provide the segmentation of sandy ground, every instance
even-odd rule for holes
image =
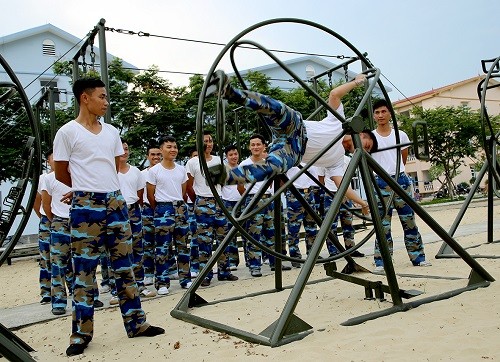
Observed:
[[[313,332],[303,339],[275,348],[249,343],[232,336],[203,328],[171,317],[170,312],[181,298],[181,291],[177,286],[172,288],[172,294],[142,302],[149,322],[166,328],[166,334],[155,338],[128,339],[125,334],[118,309],[110,308],[96,311],[94,338],[84,354],[69,359],[87,361],[130,361],[138,359],[158,360],[173,359],[180,361],[251,360],[268,360],[278,358],[291,361],[316,360],[382,361],[449,360],[471,361],[500,360],[500,283],[494,281],[490,286],[463,293],[452,298],[421,305],[417,308],[347,327],[340,324],[348,319],[392,307],[389,294],[386,301],[364,300],[364,287],[343,281],[331,280],[306,286],[295,311],[296,315],[313,327]],[[402,231],[399,223],[395,217],[393,227],[395,240],[394,263],[400,289],[416,289],[424,293],[417,300],[467,286],[470,267],[460,259],[433,259],[442,244],[423,220],[418,222],[426,247],[426,253],[433,266],[426,268],[411,267],[402,242]],[[278,318],[289,296],[290,288],[279,292],[241,299],[190,310],[194,314],[250,332],[258,334]],[[14,332],[37,351],[31,354],[39,361],[69,360],[65,354],[71,327],[70,315],[19,329]],[[2,287],[0,291],[0,315],[3,309],[38,302],[37,263],[32,260],[16,260],[13,265],[0,268]],[[465,247],[477,246],[468,250],[471,254],[494,255],[500,256],[500,243],[487,244],[486,227],[486,208],[484,203],[473,203],[467,212],[456,233],[458,242]],[[210,301],[245,295],[274,288],[274,278],[267,267],[262,268],[266,276],[257,279],[248,277],[248,271],[240,267],[237,273],[242,279],[236,282],[213,282],[211,287],[197,290],[197,294]],[[447,231],[458,213],[460,205],[448,205],[425,209]],[[496,280],[500,279],[500,259],[476,259]],[[283,274],[284,286],[294,284],[299,273],[298,268]],[[322,266],[317,265],[309,280],[317,280],[326,276]],[[358,277],[387,282],[385,277],[366,273],[357,273]],[[369,270],[373,268],[371,255],[356,261]],[[500,203],[495,203],[494,222],[500,221]],[[361,250],[367,254],[373,251],[373,238]],[[494,241],[500,240],[500,230],[494,230]],[[400,276],[401,274],[419,274],[425,277]],[[365,232],[360,232],[355,238],[360,241]],[[339,270],[346,263],[341,260]],[[50,316],[50,305],[46,313]]]

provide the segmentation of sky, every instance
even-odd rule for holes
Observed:
[[[370,60],[382,73],[382,82],[394,90],[390,94],[391,100],[398,100],[482,74],[480,60],[497,58],[500,54],[500,22],[495,18],[500,10],[500,0],[488,0],[356,1],[320,0],[254,0],[245,2],[237,0],[186,0],[180,1],[156,0],[133,1],[127,0],[110,0],[97,2],[49,0],[17,0],[0,12],[0,36],[51,23],[81,39],[104,17],[107,27],[147,32],[154,35],[197,40],[226,44],[243,31],[263,21],[276,18],[298,18],[319,24],[338,34],[360,52],[367,53]],[[142,37],[106,32],[107,51],[140,68],[147,68],[155,64],[162,71],[206,74],[220,53],[223,47],[155,37]],[[353,53],[347,44],[330,34],[312,27],[290,22],[263,26],[247,34],[243,38],[255,41],[269,49],[336,55],[348,55]],[[270,59],[254,51],[241,50],[236,55],[239,70],[269,64]],[[189,76],[165,72],[161,73],[176,86],[187,85]],[[216,67],[232,71],[226,53]],[[281,54],[283,60],[298,56]],[[340,60],[328,59],[336,64]]]

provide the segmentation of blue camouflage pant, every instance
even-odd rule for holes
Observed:
[[[353,225],[353,214],[347,209],[354,206],[350,200],[344,200],[343,204],[341,205],[339,213],[336,216],[332,225],[331,231],[335,236],[337,232],[339,217],[341,225],[344,242],[346,249],[348,249],[355,246],[354,238],[355,232]],[[326,241],[327,248],[330,256],[340,253],[338,250],[329,238]],[[329,194],[325,194],[324,199],[325,210],[327,210],[331,207],[333,199]]]
[[[292,167],[299,163],[305,151],[307,139],[306,130],[300,113],[292,109],[283,103],[272,98],[255,92],[241,90],[231,88],[227,100],[231,103],[239,104],[262,115],[267,124],[270,128],[273,135],[273,140],[269,147],[269,154],[265,161],[261,163],[239,166],[233,169],[228,172],[228,184],[240,184],[251,183],[254,181],[262,181],[276,174],[284,173]]]
[[[128,205],[128,212],[132,235],[132,259],[134,276],[138,287],[140,291],[145,289],[144,281],[144,277],[143,258],[144,254],[142,224],[142,215],[141,208],[138,202],[132,205]]]
[[[172,260],[174,260],[174,266],[179,274],[179,279],[181,286],[185,286],[191,280],[189,267],[190,255],[188,244],[189,229],[187,205],[184,201],[178,201],[174,202],[160,202],[156,205],[154,217],[156,249],[155,265],[156,267],[156,280],[155,285],[157,289],[164,286],[170,287],[169,269],[172,269]],[[171,254],[175,248],[177,251],[177,267],[174,259]]]
[[[87,343],[93,338],[93,326],[95,287],[95,274],[102,248],[106,249],[110,258],[110,264],[114,273],[120,308],[127,335],[131,337],[144,330],[149,326],[144,312],[141,307],[138,288],[134,278],[131,256],[132,248],[132,238],[126,203],[120,191],[105,193],[74,191],[70,215],[72,254],[74,270],[74,291],[73,303],[71,344],[78,344]]]
[[[382,205],[378,199],[379,206],[379,210],[387,242],[391,255],[393,251],[393,241],[391,233],[391,220],[394,207],[397,211],[404,233],[404,241],[407,252],[412,264],[416,265],[425,260],[424,246],[420,234],[416,225],[414,211],[396,193],[393,202],[388,208],[387,214],[383,214]],[[381,191],[384,204],[388,202],[392,191],[385,181],[377,176],[377,184]],[[402,171],[398,177],[397,182],[403,188],[405,192],[411,195],[412,187],[409,177]],[[380,252],[379,241],[376,239],[374,258],[376,266],[383,266],[383,261]]]
[[[229,265],[232,266],[238,266],[240,261],[239,258],[239,254],[237,242],[237,237],[235,236],[228,245],[228,251]],[[235,201],[223,200],[225,206],[228,210],[231,213],[234,207],[237,203],[237,201]],[[232,224],[228,221],[228,231],[232,229]]]
[[[155,259],[155,242],[154,211],[149,204],[144,204],[142,212],[143,234],[143,251],[144,249],[143,260],[144,276],[150,278],[154,277],[155,271],[154,267]]]
[[[39,275],[40,293],[40,297],[51,297],[51,273],[50,250],[50,221],[45,215],[41,215],[39,226],[38,238],[39,252],[40,257],[39,262],[40,271]]]
[[[274,248],[275,231],[274,222],[274,203],[271,203],[246,222],[246,229],[250,236],[257,241],[270,248]],[[246,247],[247,260],[250,271],[255,270],[260,270],[262,265],[262,250],[247,240]],[[260,207],[271,195],[265,194],[259,201],[255,208]],[[274,266],[275,262],[275,257],[269,254],[269,262],[270,266]],[[246,205],[248,205],[252,198],[248,197],[246,200]]]
[[[73,274],[73,269],[71,259],[71,237],[69,219],[60,217],[54,215],[50,228],[51,240],[50,244],[51,266],[52,296],[52,308],[66,308],[67,302],[67,287],[69,294],[72,294]]]
[[[291,257],[301,258],[302,257],[299,246],[299,239],[300,229],[303,223],[305,231],[306,251],[309,251],[313,244],[317,234],[317,226],[312,216],[306,212],[304,207],[289,190],[286,194],[288,221],[287,225],[288,229],[288,242],[290,254]],[[298,189],[305,200],[313,209],[316,213],[317,210],[313,191],[309,189]]]
[[[214,242],[216,247],[224,240],[228,230],[228,225],[227,220],[219,205],[218,205],[213,197],[200,197],[196,197],[194,211],[196,219],[197,229],[197,239],[199,250],[199,262],[200,270],[204,268],[208,260],[212,255],[212,250]],[[227,252],[227,248],[218,260],[218,274],[219,278],[227,277],[230,273]],[[207,276],[208,281],[213,278],[213,273],[211,270]]]
[[[200,269],[199,262],[199,248],[197,238],[197,233],[196,235],[197,230],[196,217],[194,211],[194,203],[188,203],[188,219],[190,234],[190,271],[193,273],[199,273]]]

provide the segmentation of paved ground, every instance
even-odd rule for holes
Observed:
[[[50,306],[34,303],[12,308],[4,309],[0,309],[0,323],[10,329],[15,330],[29,325],[43,322],[62,317],[63,316],[55,316],[50,313]],[[486,221],[481,223],[460,226],[455,234],[456,237],[477,234],[487,231]],[[423,239],[426,244],[443,242],[434,233],[422,234]],[[173,295],[184,292],[176,281],[172,281],[169,296],[166,297],[171,299]],[[247,279],[251,278],[247,269],[240,266],[239,270],[233,272],[241,279]],[[100,298],[104,304],[104,308],[115,308],[116,306],[109,306],[110,293],[101,294]],[[368,255],[373,255],[373,244],[369,242],[359,250]],[[450,203],[429,206],[432,208],[445,210],[450,208]],[[263,266],[262,271],[264,275],[272,273],[268,266]],[[500,222],[493,225],[495,230],[500,230]],[[66,316],[70,314],[70,308],[68,307]],[[404,247],[403,243],[398,243],[400,248]],[[484,199],[473,202],[485,202]],[[496,200],[497,208],[500,203]],[[458,206],[454,204],[454,209]],[[217,281],[212,282],[216,285]],[[457,202],[458,205],[463,202]],[[286,261],[285,264],[290,264]]]

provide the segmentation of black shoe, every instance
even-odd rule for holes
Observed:
[[[218,280],[221,281],[235,281],[239,279],[238,277],[230,273],[230,274],[226,276],[222,276],[218,275]]]
[[[211,281],[208,279],[204,279],[201,284],[202,287],[206,287],[210,286]]]
[[[292,267],[297,268],[301,268],[301,265],[303,265],[299,262],[291,262]]]
[[[262,275],[261,271],[256,269],[255,270],[251,270],[250,272],[252,277],[261,277]]]
[[[52,311],[51,311],[53,315],[62,315],[66,314],[66,309],[61,307],[55,307],[57,308],[52,308]]]
[[[360,252],[357,250],[353,252],[349,255],[352,257],[365,257],[365,254]]]
[[[104,306],[104,303],[102,301],[98,300],[94,300],[93,306],[95,307],[93,308],[100,308]]]
[[[163,328],[150,325],[148,328],[141,332],[140,332],[133,336],[134,338],[137,337],[153,337],[165,333],[165,331]]]
[[[82,354],[87,347],[88,345],[88,343],[84,343],[82,344],[72,344],[67,348],[66,353],[68,357],[70,356],[74,356]]]
[[[216,165],[210,166],[208,169],[210,179],[212,180],[214,184],[219,185],[225,185],[226,183],[227,177],[227,173],[226,166],[222,164],[218,164]]]
[[[50,303],[51,303],[51,298],[50,296],[46,296],[44,297],[40,300],[40,304],[44,305]]]
[[[281,269],[282,271],[286,271],[291,270],[291,267],[287,265],[282,265]],[[275,266],[271,266],[271,271],[275,271],[276,267],[275,269]]]
[[[207,97],[213,94],[220,95],[224,98],[227,92],[227,88],[230,82],[230,78],[221,70],[216,70],[213,74],[208,84],[206,91],[206,97]]]

